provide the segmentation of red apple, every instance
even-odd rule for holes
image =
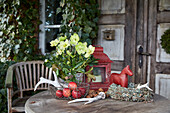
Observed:
[[[63,91],[63,96],[66,97],[70,97],[71,95],[71,90],[68,88],[64,88]]]
[[[86,89],[82,87],[79,88],[79,89],[81,92],[82,97],[84,94],[85,96],[86,90]]]
[[[61,90],[57,90],[56,92],[56,96],[59,98],[61,98],[63,95],[63,91]]]
[[[79,90],[73,90],[72,93],[73,98],[76,98],[74,99],[79,98],[81,97],[81,91]]]
[[[77,88],[77,84],[74,82],[70,82],[68,85],[68,86],[71,90],[75,90]]]

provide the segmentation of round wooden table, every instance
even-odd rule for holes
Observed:
[[[154,96],[154,102],[150,103],[140,102],[129,102],[121,101],[110,99],[101,100],[94,102],[90,104],[84,105],[84,102],[83,102],[68,104],[68,100],[60,100],[53,98],[50,92],[51,91],[44,91],[42,92],[37,94],[33,96],[28,99],[25,105],[25,112],[28,113],[170,113],[170,100],[168,100],[161,96],[157,95]]]

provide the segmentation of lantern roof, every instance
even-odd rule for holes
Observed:
[[[95,50],[93,54],[94,58],[99,59],[98,62],[99,63],[113,63],[113,61],[111,61],[109,57],[103,52],[103,47],[99,46],[100,47],[95,47]]]

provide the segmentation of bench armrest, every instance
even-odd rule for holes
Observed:
[[[5,84],[6,88],[12,88],[13,86],[13,71],[14,65],[11,65],[8,69],[7,71]]]

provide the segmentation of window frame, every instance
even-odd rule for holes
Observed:
[[[39,28],[41,31],[39,33],[39,48],[44,56],[45,55],[47,54],[45,51],[46,47],[45,42],[46,36],[45,38],[46,35],[45,28],[58,28],[59,29],[61,25],[55,25],[57,24],[53,25],[45,25],[46,20],[45,13],[45,7],[46,3],[45,5],[45,0],[41,0],[39,1],[40,3],[40,13],[39,11],[40,15],[40,19],[42,22],[42,24],[40,24]]]

